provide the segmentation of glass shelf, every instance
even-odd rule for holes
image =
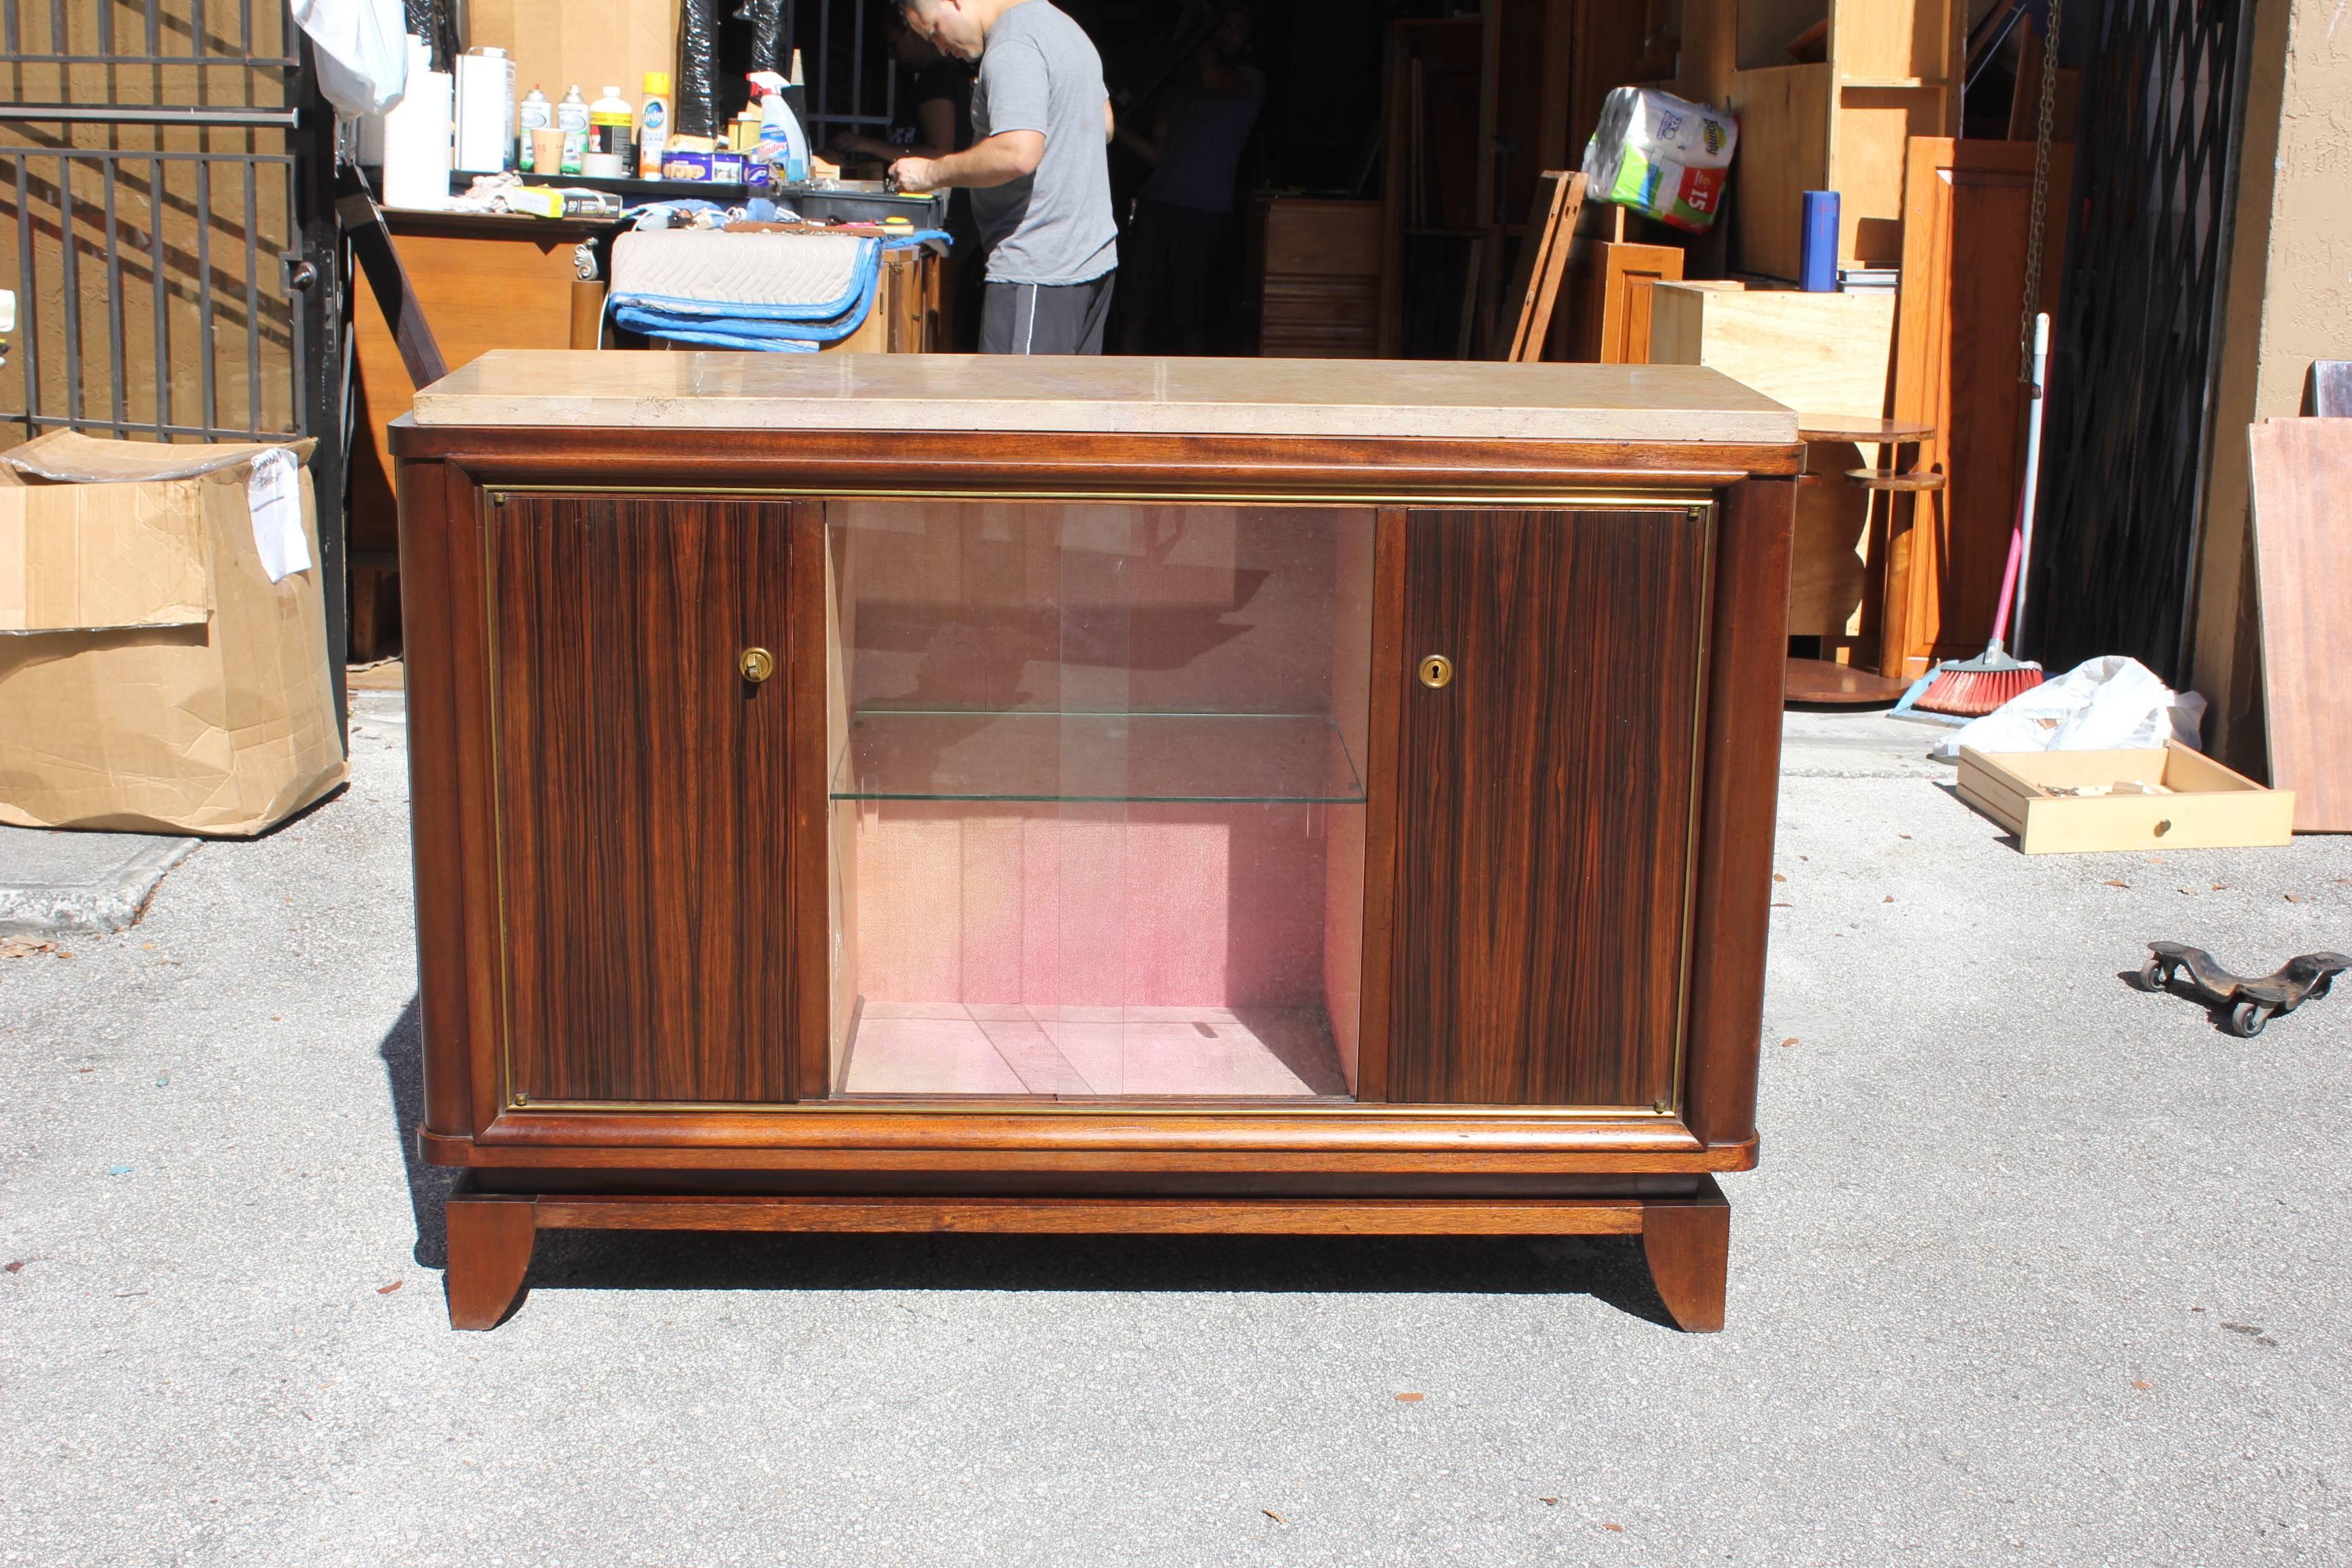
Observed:
[[[1362,779],[1335,724],[1323,715],[1072,713],[1025,711],[912,711],[869,710],[855,713],[830,795],[835,800],[1363,804]]]

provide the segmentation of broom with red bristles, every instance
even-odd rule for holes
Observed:
[[[2043,682],[2046,678],[2039,663],[2008,658],[2003,649],[2013,604],[2021,627],[2026,591],[2024,579],[2037,489],[2048,344],[2049,317],[2041,313],[2035,321],[2025,473],[1995,624],[1987,652],[1974,659],[1943,663],[1913,707],[1962,718],[1985,715]]]

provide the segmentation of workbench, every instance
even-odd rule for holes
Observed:
[[[384,216],[415,297],[447,363],[457,367],[494,350],[593,349],[614,337],[601,329],[604,283],[579,279],[573,252],[585,240],[604,250],[620,222],[387,208]],[[398,623],[396,517],[387,427],[408,411],[415,390],[372,289],[353,289],[356,424],[373,438],[352,452],[349,538],[352,579],[351,643],[354,660],[373,659]],[[863,353],[929,353],[946,338],[946,261],[926,251],[888,254],[874,310],[862,329],[827,352]]]
[[[1639,1236],[1667,1312],[1694,1331],[1722,1323],[1729,1215],[1714,1174],[1752,1167],[1797,437],[1791,412],[1703,367],[1243,361],[499,353],[427,389],[394,431],[410,605],[407,664],[427,1162],[466,1170],[446,1210],[452,1322],[487,1329],[511,1310],[541,1228]]]

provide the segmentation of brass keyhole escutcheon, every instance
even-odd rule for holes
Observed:
[[[743,679],[755,685],[766,682],[775,673],[776,662],[772,654],[763,647],[754,647],[744,650],[739,658],[739,668]]]
[[[1443,689],[1454,679],[1454,668],[1452,661],[1444,656],[1432,654],[1420,662],[1418,672],[1421,683],[1433,689]]]

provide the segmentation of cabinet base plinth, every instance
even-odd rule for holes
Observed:
[[[539,1229],[1192,1235],[1454,1236],[1639,1235],[1669,1315],[1687,1331],[1709,1331],[1722,1328],[1728,1256],[1728,1205],[1711,1178],[1702,1178],[1697,1192],[1685,1197],[1565,1199],[992,1197],[635,1194],[491,1194],[463,1187],[447,1203],[449,1313],[455,1329],[489,1329],[504,1320],[520,1291]]]

